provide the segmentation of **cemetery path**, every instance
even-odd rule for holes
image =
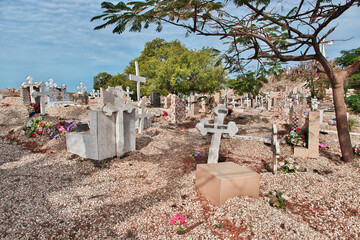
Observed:
[[[45,138],[26,139],[21,131],[23,123],[28,118],[18,108],[0,108],[0,114],[8,118],[0,123],[0,135],[5,136],[10,129],[15,129],[14,138],[19,144],[11,144],[7,138],[0,139],[0,220],[0,239],[7,239],[184,239],[360,239],[360,187],[360,165],[343,164],[336,157],[338,145],[330,135],[320,135],[320,141],[326,143],[330,147],[322,151],[320,157],[316,159],[296,158],[299,168],[297,173],[279,173],[275,175],[269,172],[272,161],[271,147],[259,141],[234,138],[223,136],[220,148],[220,161],[232,161],[259,173],[261,178],[259,199],[248,197],[237,197],[229,199],[221,206],[217,207],[210,204],[195,188],[195,170],[198,163],[206,163],[211,136],[201,136],[194,127],[198,120],[190,121],[178,125],[168,124],[161,118],[155,119],[160,125],[147,128],[144,135],[136,135],[136,150],[120,158],[114,158],[99,162],[83,159],[66,151],[65,137],[49,140]],[[240,135],[267,137],[271,134],[271,116],[244,113],[242,117],[233,116],[226,120],[236,120]],[[91,107],[73,108],[73,107],[54,109],[48,117],[51,121],[76,119],[86,121]],[[269,190],[283,191],[286,201],[286,211],[269,205]],[[183,236],[176,233],[176,226],[169,224],[169,220],[176,214],[182,214],[185,218],[188,230]],[[281,145],[281,159],[292,155],[292,148],[287,145]],[[200,158],[193,158],[188,155],[200,151]],[[24,144],[30,141],[36,141],[29,144]]]

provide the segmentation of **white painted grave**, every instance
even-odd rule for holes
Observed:
[[[140,84],[141,82],[144,83],[146,82],[146,78],[145,77],[141,77],[139,73],[138,63],[139,62],[135,61],[135,65],[136,75],[129,74],[129,80],[136,81],[137,83],[137,100],[139,103],[140,99]]]
[[[45,91],[46,84],[44,82],[40,82],[39,87],[40,91],[38,92],[34,90],[31,92],[31,96],[35,99],[36,97],[40,97],[40,115],[44,116],[45,114],[46,116],[45,107],[45,98],[47,95],[48,97],[50,93],[47,91]]]
[[[238,129],[235,122],[229,122],[227,126],[223,124],[224,119],[228,112],[227,108],[223,104],[219,104],[214,110],[215,117],[214,124],[209,124],[209,122],[204,119],[197,124],[196,127],[202,135],[206,135],[208,133],[213,133],[211,144],[209,151],[208,159],[207,163],[216,163],[218,162],[220,143],[222,134],[225,133],[232,137],[237,133]]]

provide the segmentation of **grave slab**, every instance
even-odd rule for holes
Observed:
[[[224,203],[228,199],[237,196],[248,196],[258,198],[260,190],[260,175],[244,167],[232,162],[225,162],[221,163],[201,164],[197,164],[196,175],[196,181],[195,185],[203,195],[205,195],[210,202],[215,205],[218,206]]]

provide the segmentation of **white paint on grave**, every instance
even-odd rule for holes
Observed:
[[[88,87],[84,86],[83,82],[80,82],[79,86],[77,88],[78,91],[79,89],[78,93],[80,94],[84,94],[84,92],[87,88]]]
[[[46,91],[45,90],[46,84],[44,82],[40,82],[39,87],[40,91],[38,92],[34,90],[31,92],[31,96],[35,98],[39,96],[40,98],[40,115],[44,116],[45,114],[46,116],[45,107],[45,98],[47,95],[48,97],[50,93]]]
[[[137,83],[137,100],[139,103],[140,99],[140,84],[141,82],[144,83],[146,82],[146,78],[145,77],[141,77],[139,73],[138,63],[139,62],[135,61],[135,65],[136,75],[129,74],[129,80],[136,81]]]
[[[223,124],[224,119],[228,112],[227,108],[223,104],[219,104],[213,111],[215,116],[214,124],[209,124],[209,122],[204,119],[197,124],[196,127],[202,135],[206,135],[208,133],[213,133],[212,139],[211,141],[211,145],[209,149],[208,159],[207,163],[216,163],[218,162],[221,137],[222,134],[225,133],[232,137],[237,133],[238,129],[235,122],[229,122],[227,126]]]
[[[143,134],[143,132],[145,125],[145,120],[150,118],[150,114],[146,108],[145,101],[144,103],[141,99],[140,102],[137,104],[138,108],[137,116],[137,120],[139,123],[138,132],[139,134]]]

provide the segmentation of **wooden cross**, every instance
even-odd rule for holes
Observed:
[[[225,133],[232,137],[237,133],[238,129],[235,122],[229,122],[227,126],[223,124],[224,119],[228,112],[228,109],[223,104],[219,104],[214,110],[215,117],[214,124],[209,124],[208,121],[204,119],[197,124],[196,127],[202,135],[206,135],[208,133],[213,133],[211,144],[209,151],[208,159],[207,163],[216,163],[218,162],[220,143],[222,134]]]
[[[280,156],[280,146],[279,142],[277,138],[277,129],[276,124],[273,124],[272,129],[272,136],[271,143],[273,154],[273,173],[275,174],[277,170],[277,161]]]
[[[133,94],[133,91],[130,91],[130,87],[128,85],[126,88],[126,93],[125,93],[127,97],[127,99],[131,101],[132,99],[130,97],[131,94]]]
[[[145,120],[146,118],[150,118],[150,114],[147,109],[146,111],[146,106],[144,102],[141,99],[140,101],[137,105],[138,107],[138,111],[137,116],[139,123],[138,133],[141,134],[143,133],[144,126],[145,124]]]
[[[136,81],[137,83],[137,100],[139,103],[140,99],[140,82],[146,83],[144,82],[146,82],[146,78],[145,77],[141,77],[139,74],[138,62],[136,61],[135,60],[135,65],[136,75],[129,74],[129,79],[133,81]]]
[[[51,78],[49,79],[49,83],[46,83],[46,86],[50,87],[48,88],[53,88],[57,87],[57,84],[53,83],[54,80]]]
[[[86,89],[87,89],[85,85],[84,87],[84,85],[81,81],[80,83],[80,86],[77,87],[77,90],[79,90],[79,93],[82,94],[83,94]]]
[[[31,96],[33,96],[35,98],[39,96],[40,96],[40,115],[46,115],[45,108],[45,97],[50,95],[50,93],[45,91],[46,84],[42,82],[41,81],[39,85],[40,91],[38,92],[34,90],[31,92]]]

